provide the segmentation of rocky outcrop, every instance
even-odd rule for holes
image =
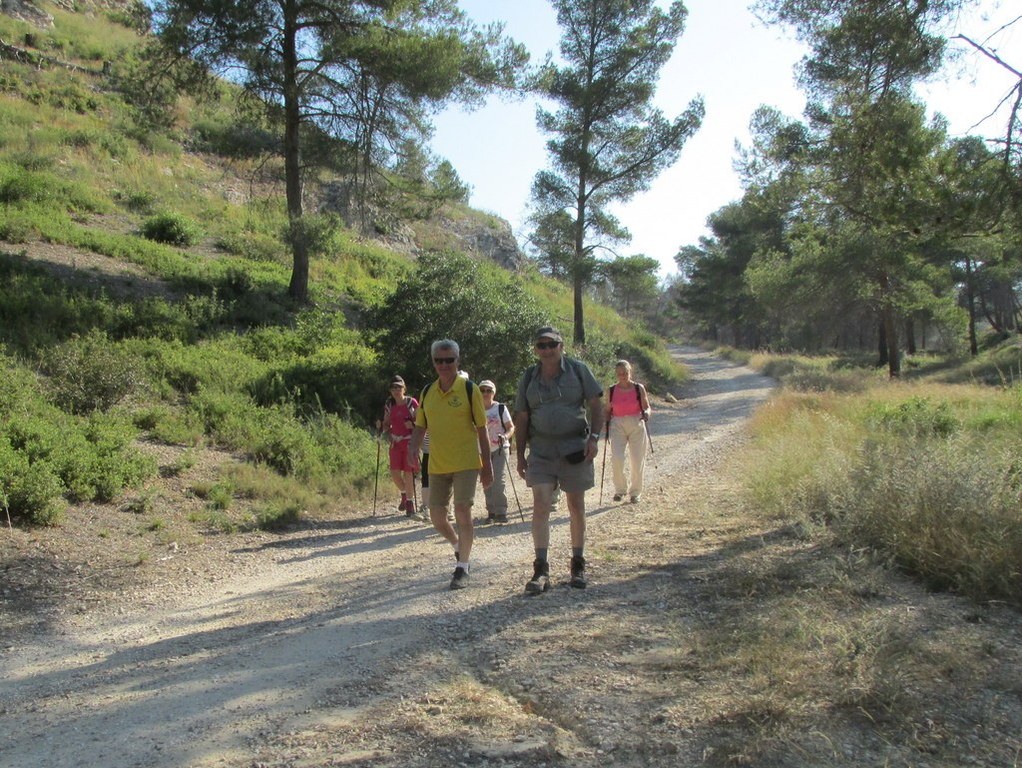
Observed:
[[[53,17],[32,0],[0,0],[0,12],[38,27],[46,28],[53,25]],[[53,4],[67,11],[127,10],[137,5],[139,0],[52,0]]]
[[[484,257],[509,270],[516,271],[524,265],[526,257],[520,248],[508,222],[495,216],[490,215],[481,220],[478,216],[465,217],[456,220],[446,216],[439,216],[438,225],[448,232],[457,244],[458,249],[470,254]]]
[[[459,210],[457,215],[449,215],[442,211],[423,223],[421,229],[430,231],[429,239],[431,248],[446,247],[479,258],[486,258],[511,271],[516,271],[524,265],[526,257],[520,248],[508,222],[495,216],[467,210]],[[396,251],[414,256],[423,250],[422,238],[417,235],[420,222],[402,221],[388,211],[373,207],[361,214],[356,209],[350,184],[342,180],[336,180],[323,186],[319,193],[318,209],[338,213],[350,227],[362,230],[364,234]]]
[[[0,0],[0,12],[7,15],[38,27],[50,27],[53,23],[53,17],[41,9],[31,0]]]

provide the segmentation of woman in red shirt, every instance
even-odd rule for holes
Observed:
[[[617,382],[609,388],[609,398],[608,417],[613,478],[615,490],[614,501],[622,501],[627,493],[632,503],[639,503],[643,487],[647,441],[646,424],[650,414],[650,408],[645,387],[631,379],[631,364],[626,360],[619,360],[615,367]],[[626,476],[624,466],[624,456],[627,448],[630,459],[630,473]]]
[[[408,461],[408,447],[418,406],[416,399],[405,395],[405,383],[401,376],[393,376],[390,386],[390,395],[384,407],[382,429],[390,443],[389,456],[389,465],[392,479],[401,494],[398,511],[403,511],[409,517],[415,517],[417,513],[414,501],[414,472]]]

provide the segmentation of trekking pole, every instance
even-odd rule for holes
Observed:
[[[651,458],[652,456],[654,468],[658,469],[656,462],[653,446],[649,429],[649,423],[647,419],[645,422],[645,430],[647,434],[647,437],[650,453]]]
[[[380,459],[381,455],[381,443],[379,434],[377,434],[376,440],[377,444],[376,461],[376,466],[374,488],[373,511],[373,517],[376,516],[378,492]]]
[[[605,445],[603,455],[601,475],[600,494],[600,504],[603,505],[603,496],[607,454],[610,450],[609,441],[609,429],[610,419],[608,419],[606,424],[605,435]]]
[[[517,492],[513,477],[513,473],[510,466],[510,455],[505,462],[508,475],[512,486],[522,522],[524,523],[525,521],[523,510]]]
[[[419,507],[417,499],[416,486],[416,477],[415,473],[412,473],[411,483],[412,487],[412,498],[414,513],[417,518],[420,514]]]

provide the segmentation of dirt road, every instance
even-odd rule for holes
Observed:
[[[589,495],[590,588],[568,589],[567,515],[557,515],[551,548],[551,573],[556,587],[539,598],[522,594],[533,560],[528,524],[521,522],[512,495],[513,524],[477,528],[471,586],[457,593],[446,589],[454,562],[449,547],[428,528],[391,513],[374,518],[367,511],[292,534],[268,535],[217,551],[184,584],[170,583],[104,607],[65,615],[41,629],[0,642],[0,765],[5,768],[275,766],[652,766],[755,762],[732,744],[724,759],[720,734],[736,730],[730,720],[741,692],[707,705],[707,690],[730,687],[676,641],[689,622],[710,614],[704,585],[711,569],[729,568],[744,546],[732,520],[673,529],[697,494],[706,495],[751,411],[769,395],[770,380],[690,348],[677,351],[695,377],[675,404],[656,401],[648,488],[640,505],[613,505],[609,485],[600,506],[598,489]],[[770,761],[769,765],[866,765],[883,738],[836,730],[827,733],[826,760],[813,763],[808,730],[790,760]],[[528,520],[529,494],[519,481],[518,490]]]

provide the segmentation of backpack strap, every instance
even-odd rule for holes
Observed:
[[[508,415],[509,412],[504,402],[498,402],[498,418],[499,422],[504,434],[507,434],[507,429],[504,420],[503,415]]]
[[[563,358],[567,368],[571,369],[578,381],[580,389],[583,394],[583,399],[585,399],[585,384],[577,366],[578,361],[566,356]],[[531,368],[529,372],[529,383],[538,378],[540,367],[540,363],[536,362]],[[526,401],[526,410],[531,410]]]
[[[428,426],[427,412],[425,408],[421,407],[425,402],[426,395],[432,385],[433,382],[429,382],[421,391],[419,400],[420,408],[424,421],[426,421]]]
[[[640,409],[644,412],[649,409],[649,405],[648,392],[646,388],[643,384],[636,382],[636,386],[638,387],[639,391],[640,399],[639,403],[640,405]],[[645,400],[645,406],[643,406],[643,400]]]
[[[465,385],[469,408],[470,418],[474,427],[478,427],[475,420],[474,411],[472,403],[472,395],[474,384],[470,379],[466,379]]]

